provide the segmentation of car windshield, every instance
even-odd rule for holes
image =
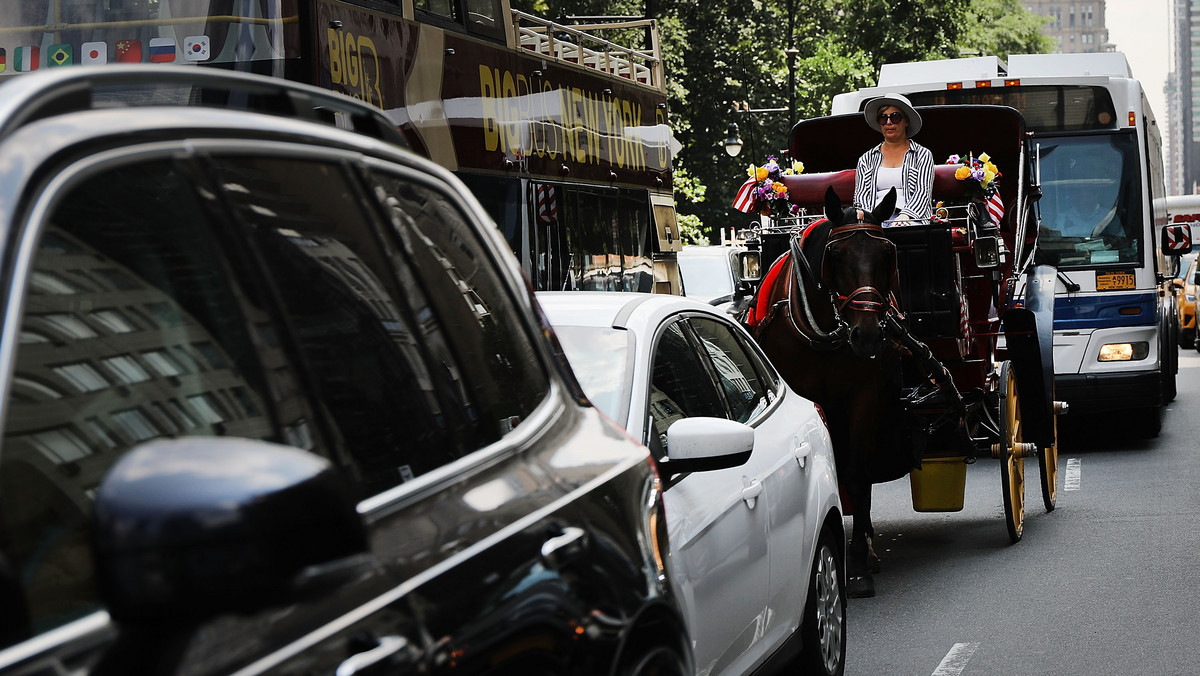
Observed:
[[[628,412],[630,394],[629,355],[633,354],[634,342],[632,334],[626,330],[607,327],[565,326],[555,326],[555,331],[576,377],[587,396],[596,407],[619,424],[625,425]]]
[[[1105,134],[1041,139],[1038,143],[1043,194],[1039,202],[1042,219],[1038,237],[1038,262],[1062,268],[1083,268],[1106,264],[1136,264],[1142,261],[1142,200],[1136,135],[1130,134]]]
[[[681,255],[678,261],[684,285],[684,291],[686,296],[704,299],[710,299],[732,294],[734,290],[732,275],[727,257],[723,256],[704,256],[690,257]]]

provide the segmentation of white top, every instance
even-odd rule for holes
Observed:
[[[903,167],[886,167],[880,166],[877,171],[875,184],[876,192],[875,204],[878,204],[891,188],[895,188],[897,197],[896,209],[902,209],[905,205],[905,188],[903,174]]]

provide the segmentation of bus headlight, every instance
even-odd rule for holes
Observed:
[[[1133,343],[1122,343],[1106,344],[1101,347],[1099,352],[1098,361],[1102,362],[1117,361],[1134,361],[1144,359],[1148,356],[1149,350],[1149,342],[1135,342]]]

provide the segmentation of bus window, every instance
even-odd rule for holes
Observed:
[[[1100,264],[1142,264],[1142,200],[1136,135],[1129,134],[1106,134],[1057,138],[1043,138],[1040,142],[1042,187],[1043,193],[1040,204],[1042,218],[1038,241],[1038,262],[1062,268],[1091,267]]]

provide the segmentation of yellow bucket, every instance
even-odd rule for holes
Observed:
[[[965,458],[961,456],[941,457],[923,458],[922,468],[914,470],[910,473],[910,483],[913,507],[917,512],[945,512],[962,511],[964,503],[966,470]]]

